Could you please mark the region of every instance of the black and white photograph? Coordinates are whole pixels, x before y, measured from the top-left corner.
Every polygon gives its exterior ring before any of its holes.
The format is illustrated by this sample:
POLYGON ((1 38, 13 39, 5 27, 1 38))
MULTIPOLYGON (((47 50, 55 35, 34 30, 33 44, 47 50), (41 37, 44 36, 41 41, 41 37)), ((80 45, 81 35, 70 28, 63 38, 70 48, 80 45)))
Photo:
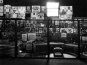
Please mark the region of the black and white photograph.
POLYGON ((0 0, 0 65, 87 65, 87 0, 0 0))

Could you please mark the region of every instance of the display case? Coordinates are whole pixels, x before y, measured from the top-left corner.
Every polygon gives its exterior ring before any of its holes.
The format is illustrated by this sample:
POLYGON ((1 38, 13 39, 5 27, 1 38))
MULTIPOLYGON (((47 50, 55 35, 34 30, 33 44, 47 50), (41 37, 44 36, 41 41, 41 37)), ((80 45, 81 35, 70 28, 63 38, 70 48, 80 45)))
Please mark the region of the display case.
POLYGON ((0 51, 0 56, 3 57, 15 57, 15 21, 13 20, 3 20, 1 26, 1 35, 0 39, 1 37, 0 42, 0 49, 2 49, 2 51, 0 51))
POLYGON ((80 27, 81 25, 80 31, 81 29, 80 38, 81 36, 80 40, 81 39, 80 47, 81 45, 80 50, 81 59, 82 58, 87 58, 87 18, 83 18, 80 22, 80 27))

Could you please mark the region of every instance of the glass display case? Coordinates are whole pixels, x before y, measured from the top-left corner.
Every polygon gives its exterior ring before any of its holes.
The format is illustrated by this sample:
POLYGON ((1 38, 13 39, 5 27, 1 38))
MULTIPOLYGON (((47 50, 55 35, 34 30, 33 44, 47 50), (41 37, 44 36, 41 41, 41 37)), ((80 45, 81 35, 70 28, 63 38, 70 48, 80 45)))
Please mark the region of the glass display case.
POLYGON ((78 21, 70 20, 51 20, 53 21, 49 21, 49 37, 50 41, 49 39, 50 44, 49 42, 50 46, 50 54, 51 58, 54 58, 55 55, 56 54, 57 57, 55 58, 67 58, 66 56, 67 53, 67 55, 70 54, 76 56, 74 57, 70 56, 72 57, 67 57, 69 58, 73 57, 71 58, 75 58, 78 57, 78 21), (55 53, 54 55, 54 51, 57 50, 57 51, 60 50, 61 50, 60 54, 58 51, 58 53, 56 52, 55 53), (59 53, 59 57, 58 54, 59 53))
MULTIPOLYGON (((1 26, 0 30, 1 28, 1 35, 0 39, 1 37, 0 42, 0 49, 3 51, 0 51, 1 52, 0 55, 2 57, 15 57, 15 21, 13 20, 3 20, 0 26, 1 26)), ((1 22, 1 21, 0 20, 0 22, 1 22)))
MULTIPOLYGON (((47 29, 45 21, 41 20, 17 20, 17 37, 18 49, 19 55, 18 53, 18 57, 22 56, 19 54, 24 53, 26 53, 24 57, 26 56, 33 57, 39 57, 40 53, 48 53, 47 52, 44 48, 43 50, 44 47, 43 46, 46 42, 47 45, 47 29), (39 47, 43 47, 43 48, 42 49, 39 47), (30 52, 30 56, 29 54, 30 52)), ((45 55, 44 54, 40 56, 43 57, 44 56, 45 58, 45 55)), ((46 44, 45 46, 46 49, 46 44)))
POLYGON ((81 29, 81 35, 80 33, 81 37, 80 50, 81 59, 82 58, 87 58, 87 18, 83 18, 80 22, 80 27, 81 25, 80 31, 81 29))

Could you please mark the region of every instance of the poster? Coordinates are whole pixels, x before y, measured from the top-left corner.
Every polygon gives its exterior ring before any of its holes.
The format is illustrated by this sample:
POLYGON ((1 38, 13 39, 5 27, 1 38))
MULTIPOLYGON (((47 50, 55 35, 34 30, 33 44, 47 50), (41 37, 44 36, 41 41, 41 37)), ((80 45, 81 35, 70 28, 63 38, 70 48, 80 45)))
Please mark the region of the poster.
POLYGON ((56 33, 59 33, 60 31, 60 29, 58 28, 56 28, 56 33))
POLYGON ((0 20, 0 29, 2 25, 2 20, 0 20))
POLYGON ((55 21, 55 25, 59 25, 59 21, 55 21))
POLYGON ((79 34, 78 33, 78 32, 76 28, 73 28, 73 33, 79 34))
POLYGON ((28 6, 26 8, 26 13, 31 13, 31 8, 32 7, 28 6))
POLYGON ((43 28, 39 28, 39 33, 43 33, 43 28))
POLYGON ((49 28, 49 32, 53 32, 53 28, 49 28))
POLYGON ((60 33, 67 33, 67 28, 60 28, 60 33))
POLYGON ((28 40, 30 41, 31 40, 35 40, 36 38, 36 33, 28 33, 28 40))
POLYGON ((26 7, 24 6, 19 6, 18 9, 18 18, 25 19, 26 7))
POLYGON ((72 7, 73 6, 60 6, 59 19, 65 20, 66 19, 72 19, 73 12, 72 7))
POLYGON ((67 33, 73 33, 73 28, 67 28, 67 33))
POLYGON ((42 23, 40 24, 42 28, 43 27, 46 26, 42 23))
POLYGON ((32 6, 32 12, 40 12, 40 6, 39 6, 35 5, 37 6, 32 6))
POLYGON ((4 5, 4 14, 9 13, 10 13, 11 7, 11 5, 4 5))
POLYGON ((37 13, 36 15, 36 19, 39 19, 44 20, 44 13, 37 13))
POLYGON ((0 6, 0 13, 3 12, 3 6, 0 6))
POLYGON ((31 15, 31 19, 36 19, 37 17, 37 13, 32 12, 31 15))
POLYGON ((0 6, 0 16, 3 16, 3 6, 0 6))
POLYGON ((41 6, 41 12, 46 13, 46 10, 47 12, 46 6, 41 6))
POLYGON ((22 41, 27 41, 27 34, 22 34, 22 41))
POLYGON ((0 0, 0 3, 3 3, 3 0, 0 0))
POLYGON ((12 6, 10 12, 10 18, 17 18, 18 14, 18 7, 16 6, 12 6))

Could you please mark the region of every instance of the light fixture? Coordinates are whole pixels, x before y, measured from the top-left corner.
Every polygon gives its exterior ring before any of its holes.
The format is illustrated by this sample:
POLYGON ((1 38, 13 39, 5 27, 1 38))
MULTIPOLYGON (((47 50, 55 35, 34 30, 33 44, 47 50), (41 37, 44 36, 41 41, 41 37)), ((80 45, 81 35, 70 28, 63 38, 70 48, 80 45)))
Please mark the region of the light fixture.
POLYGON ((58 16, 59 12, 58 14, 59 8, 59 2, 47 2, 46 7, 47 5, 47 16, 49 17, 54 16, 58 16))

